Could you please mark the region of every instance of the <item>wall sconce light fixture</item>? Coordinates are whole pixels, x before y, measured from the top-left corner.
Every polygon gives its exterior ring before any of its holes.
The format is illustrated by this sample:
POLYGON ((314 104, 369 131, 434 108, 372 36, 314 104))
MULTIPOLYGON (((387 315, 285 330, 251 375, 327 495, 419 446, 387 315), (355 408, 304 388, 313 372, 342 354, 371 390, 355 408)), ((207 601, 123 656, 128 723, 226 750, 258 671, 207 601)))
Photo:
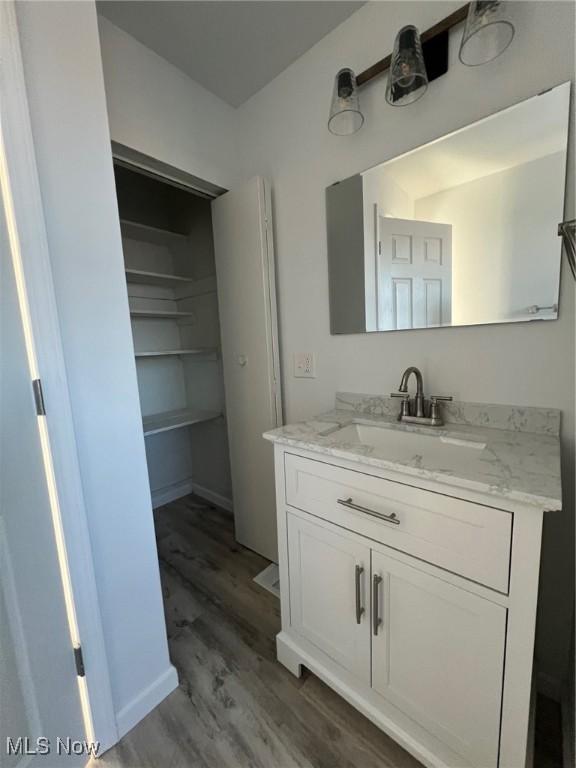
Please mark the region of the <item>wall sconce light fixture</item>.
POLYGON ((336 135, 350 135, 359 130, 364 121, 364 117, 360 109, 357 84, 354 72, 348 68, 343 68, 337 74, 335 79, 328 126, 329 131, 336 135))
POLYGON ((341 69, 336 78, 328 125, 330 132, 339 135, 348 135, 359 130, 364 121, 359 105, 358 90, 382 73, 389 71, 386 95, 386 101, 392 105, 399 106, 413 103, 423 95, 428 84, 448 71, 448 47, 450 30, 457 25, 466 22, 459 55, 461 62, 473 66, 491 61, 508 47, 514 35, 514 26, 510 18, 509 9, 510 4, 504 0, 472 0, 419 35, 417 29, 411 25, 402 28, 396 38, 393 53, 380 60, 356 76, 351 69, 341 69))
POLYGON ((468 14, 459 52, 460 61, 469 66, 478 66, 497 58, 509 45, 514 37, 515 29, 509 15, 509 3, 499 0, 473 0, 469 5, 468 14))
POLYGON ((558 226, 558 235, 562 237, 565 252, 574 278, 576 279, 576 219, 563 222, 558 226))
POLYGON ((397 34, 394 45, 389 72, 386 93, 386 101, 390 104, 396 106, 403 106, 414 102, 424 95, 428 86, 428 80, 420 36, 416 27, 410 25, 402 28, 397 34))

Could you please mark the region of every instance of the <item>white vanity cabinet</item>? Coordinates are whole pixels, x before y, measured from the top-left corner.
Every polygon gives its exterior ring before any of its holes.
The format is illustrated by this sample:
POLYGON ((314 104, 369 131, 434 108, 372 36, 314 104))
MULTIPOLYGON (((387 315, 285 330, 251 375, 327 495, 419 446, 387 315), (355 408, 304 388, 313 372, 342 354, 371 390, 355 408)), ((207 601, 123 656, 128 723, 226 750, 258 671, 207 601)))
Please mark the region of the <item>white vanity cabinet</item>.
POLYGON ((371 640, 372 673, 371 684, 373 689, 475 765, 494 767, 497 763, 505 640, 506 610, 495 603, 419 569, 416 563, 408 565, 380 552, 372 551, 372 610, 370 619, 373 629, 371 640))
POLYGON ((387 553, 373 549, 335 526, 314 522, 312 517, 288 513, 288 554, 291 628, 364 684, 418 722, 474 765, 497 766, 506 618, 505 608, 418 568, 418 561, 408 564, 387 553))
POLYGON ((337 528, 320 527, 306 519, 288 514, 288 557, 290 565, 290 603, 291 627, 365 684, 370 684, 370 646, 369 619, 366 608, 369 597, 370 548, 367 544, 342 534, 337 528))
POLYGON ((282 617, 282 630, 277 639, 278 659, 297 675, 305 665, 426 765, 438 767, 524 768, 527 760, 533 646, 542 512, 507 503, 502 510, 477 493, 459 499, 424 481, 415 482, 409 476, 277 443, 275 447, 282 617))

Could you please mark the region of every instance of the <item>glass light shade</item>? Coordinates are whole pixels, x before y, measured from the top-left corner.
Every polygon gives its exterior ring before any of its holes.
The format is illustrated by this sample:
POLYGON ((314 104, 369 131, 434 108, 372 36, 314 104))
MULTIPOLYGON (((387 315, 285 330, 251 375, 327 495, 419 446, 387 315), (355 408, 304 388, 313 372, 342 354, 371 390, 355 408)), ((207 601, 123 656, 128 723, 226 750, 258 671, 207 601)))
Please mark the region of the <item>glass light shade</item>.
POLYGON ((397 34, 394 45, 389 72, 386 93, 386 101, 390 104, 396 106, 403 106, 415 102, 425 93, 428 85, 428 80, 419 32, 416 27, 409 25, 402 28, 397 34))
POLYGON ((336 135, 351 135, 360 129, 364 121, 364 117, 360 109, 357 84, 354 72, 348 68, 343 68, 336 74, 328 124, 329 131, 336 135))
POLYGON ((459 52, 459 57, 462 63, 468 66, 477 66, 488 62, 499 56, 509 45, 514 37, 515 29, 510 17, 510 4, 501 0, 473 0, 470 4, 467 19, 459 52))
POLYGON ((576 220, 570 220, 560 224, 558 228, 558 234, 562 237, 565 251, 573 276, 576 280, 576 220))

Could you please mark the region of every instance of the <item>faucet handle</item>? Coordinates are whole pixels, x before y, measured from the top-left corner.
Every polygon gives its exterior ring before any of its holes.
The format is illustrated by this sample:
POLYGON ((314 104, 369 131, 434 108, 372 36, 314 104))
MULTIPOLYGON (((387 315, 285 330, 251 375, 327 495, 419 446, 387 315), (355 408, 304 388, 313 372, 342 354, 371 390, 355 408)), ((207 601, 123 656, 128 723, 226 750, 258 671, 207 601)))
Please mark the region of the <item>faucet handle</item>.
POLYGON ((431 420, 432 425, 437 426, 442 426, 443 420, 440 412, 439 401, 452 401, 452 396, 434 395, 430 397, 430 412, 429 416, 431 420))
POLYGON ((408 392, 392 392, 390 397, 402 398, 401 409, 398 418, 401 421, 405 417, 410 416, 410 396, 408 392))

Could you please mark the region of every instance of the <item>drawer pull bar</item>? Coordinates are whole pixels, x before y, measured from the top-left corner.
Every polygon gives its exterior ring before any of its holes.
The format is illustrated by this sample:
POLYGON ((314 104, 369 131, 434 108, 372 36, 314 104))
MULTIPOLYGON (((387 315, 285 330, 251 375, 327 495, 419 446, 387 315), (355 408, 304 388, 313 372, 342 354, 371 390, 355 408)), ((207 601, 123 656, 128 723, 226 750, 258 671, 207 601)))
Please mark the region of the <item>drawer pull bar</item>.
POLYGON ((396 525, 400 525, 400 521, 394 512, 389 515, 386 515, 354 503, 351 497, 347 499, 337 499, 337 503, 348 508, 358 511, 396 525))
POLYGON ((373 603, 372 608, 373 630, 374 637, 378 635, 378 628, 383 623, 381 618, 379 616, 379 586, 383 579, 380 575, 376 574, 373 577, 373 589, 372 593, 373 603))
POLYGON ((360 581, 362 573, 364 572, 364 568, 359 565, 355 565, 355 598, 356 606, 355 604, 356 614, 356 623, 360 625, 364 609, 361 605, 361 585, 360 581))

